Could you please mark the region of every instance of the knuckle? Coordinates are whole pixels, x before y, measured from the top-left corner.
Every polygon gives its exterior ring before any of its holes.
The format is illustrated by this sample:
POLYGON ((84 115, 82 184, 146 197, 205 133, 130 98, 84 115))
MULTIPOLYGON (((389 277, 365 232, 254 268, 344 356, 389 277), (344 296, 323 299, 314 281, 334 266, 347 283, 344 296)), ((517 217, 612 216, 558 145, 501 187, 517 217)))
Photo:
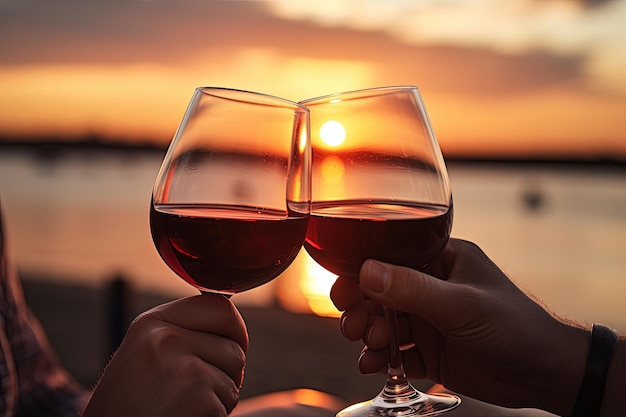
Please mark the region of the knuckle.
POLYGON ((243 381, 243 372, 246 362, 246 355, 242 348, 236 342, 232 341, 224 345, 225 355, 229 360, 221 367, 239 387, 243 381))
POLYGON ((145 339, 145 344, 149 351, 160 356, 164 354, 180 348, 182 336, 181 334, 181 330, 173 326, 164 324, 154 326, 147 332, 147 336, 145 339))
POLYGON ((206 373, 202 373, 196 372, 194 378, 189 379, 190 389, 202 394, 198 401, 200 403, 207 403, 205 409, 223 410, 226 415, 234 409, 238 402, 240 393, 238 385, 222 371, 217 368, 210 367, 204 368, 206 373), (204 389, 198 390, 198 387, 204 387, 204 389), (205 394, 210 393, 210 395, 205 394))
POLYGON ((223 399, 222 398, 222 403, 226 409, 227 413, 230 413, 236 406, 238 404, 240 392, 238 387, 233 381, 229 379, 228 382, 227 392, 223 399))

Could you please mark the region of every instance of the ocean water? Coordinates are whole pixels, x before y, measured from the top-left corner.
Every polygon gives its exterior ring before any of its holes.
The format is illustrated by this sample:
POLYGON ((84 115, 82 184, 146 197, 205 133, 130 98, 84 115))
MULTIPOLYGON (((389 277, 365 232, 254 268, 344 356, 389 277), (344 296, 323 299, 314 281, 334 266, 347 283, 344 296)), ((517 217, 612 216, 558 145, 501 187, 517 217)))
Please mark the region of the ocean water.
MULTIPOLYGON (((626 307, 623 300, 626 295, 626 170, 563 167, 544 165, 450 163, 448 167, 452 184, 455 209, 453 236, 474 241, 521 287, 543 301, 552 310, 563 316, 588 323, 602 322, 624 332, 626 328, 626 307)), ((30 152, 0 150, 0 192, 14 258, 23 275, 64 283, 100 286, 118 274, 122 274, 138 289, 175 296, 193 294, 193 290, 165 266, 153 246, 148 225, 148 212, 152 185, 161 161, 159 153, 126 153, 110 151, 62 153, 51 156, 30 152)), ((279 280, 234 298, 236 302, 261 305, 273 302, 279 280)), ((286 275, 298 278, 300 264, 297 260, 286 275)))

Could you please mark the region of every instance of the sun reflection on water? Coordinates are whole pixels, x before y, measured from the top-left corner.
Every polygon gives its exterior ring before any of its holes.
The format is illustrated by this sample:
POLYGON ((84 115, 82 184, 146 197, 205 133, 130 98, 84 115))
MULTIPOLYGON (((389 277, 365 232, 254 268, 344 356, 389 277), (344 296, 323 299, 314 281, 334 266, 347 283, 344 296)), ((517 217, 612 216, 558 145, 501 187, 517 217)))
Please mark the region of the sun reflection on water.
POLYGON ((281 307, 288 311, 296 313, 315 314, 319 316, 336 318, 341 316, 341 312, 336 309, 329 296, 331 287, 338 276, 318 265, 303 248, 288 270, 276 280, 275 294, 276 300, 281 307))
POLYGON ((305 257, 304 273, 298 283, 298 286, 307 300, 309 307, 314 314, 327 317, 338 317, 342 314, 335 307, 329 297, 330 289, 338 276, 330 272, 315 262, 310 256, 305 257))

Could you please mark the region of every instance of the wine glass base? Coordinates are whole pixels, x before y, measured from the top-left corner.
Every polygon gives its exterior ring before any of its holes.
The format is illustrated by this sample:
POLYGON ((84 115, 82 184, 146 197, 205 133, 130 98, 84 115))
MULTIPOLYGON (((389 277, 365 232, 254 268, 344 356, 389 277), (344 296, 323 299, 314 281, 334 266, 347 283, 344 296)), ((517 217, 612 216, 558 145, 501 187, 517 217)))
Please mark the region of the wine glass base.
POLYGON ((422 394, 419 397, 411 401, 389 405, 382 406, 376 405, 377 401, 375 399, 352 405, 337 413, 335 417, 404 417, 427 416, 435 416, 451 410, 459 405, 461 401, 457 396, 445 394, 422 394))

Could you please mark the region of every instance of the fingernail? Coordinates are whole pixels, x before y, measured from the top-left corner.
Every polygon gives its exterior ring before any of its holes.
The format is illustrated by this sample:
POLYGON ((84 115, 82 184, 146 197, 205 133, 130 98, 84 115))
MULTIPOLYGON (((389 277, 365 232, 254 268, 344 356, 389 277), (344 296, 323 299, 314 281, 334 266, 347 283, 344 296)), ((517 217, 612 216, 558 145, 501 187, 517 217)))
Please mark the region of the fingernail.
POLYGON ((372 338, 373 333, 374 333, 376 328, 374 326, 370 326, 367 330, 365 335, 364 340, 366 343, 370 341, 372 338))
POLYGON ((368 266, 367 274, 365 274, 364 281, 365 286, 371 290, 378 293, 383 293, 387 288, 389 284, 389 272, 387 268, 383 265, 377 262, 373 261, 369 261, 368 266))
POLYGON ((340 330, 343 336, 345 337, 346 333, 344 328, 345 326, 346 316, 344 315, 342 315, 340 321, 340 330))

